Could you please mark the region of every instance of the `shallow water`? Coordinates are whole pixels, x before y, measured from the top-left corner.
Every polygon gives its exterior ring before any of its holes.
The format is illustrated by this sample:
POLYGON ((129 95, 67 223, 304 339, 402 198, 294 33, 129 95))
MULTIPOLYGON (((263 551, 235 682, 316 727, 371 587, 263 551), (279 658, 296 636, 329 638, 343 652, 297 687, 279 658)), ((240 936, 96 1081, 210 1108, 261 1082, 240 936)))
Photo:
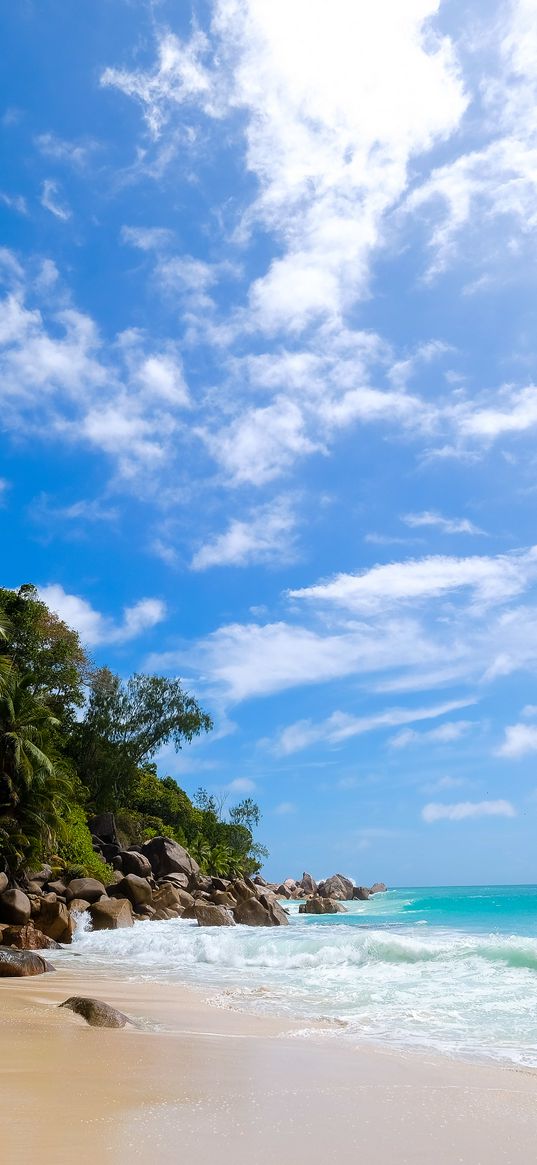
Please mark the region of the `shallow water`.
POLYGON ((204 928, 180 920, 136 925, 133 929, 110 932, 78 932, 74 945, 59 956, 67 962, 81 954, 85 963, 113 973, 158 981, 192 982, 213 988, 218 1004, 303 1017, 305 1022, 324 1018, 335 1035, 437 1050, 463 1056, 482 1056, 537 1067, 537 886, 507 887, 406 888, 375 896, 367 902, 350 903, 348 914, 322 917, 298 915, 298 903, 289 903, 291 926, 282 929, 204 928))

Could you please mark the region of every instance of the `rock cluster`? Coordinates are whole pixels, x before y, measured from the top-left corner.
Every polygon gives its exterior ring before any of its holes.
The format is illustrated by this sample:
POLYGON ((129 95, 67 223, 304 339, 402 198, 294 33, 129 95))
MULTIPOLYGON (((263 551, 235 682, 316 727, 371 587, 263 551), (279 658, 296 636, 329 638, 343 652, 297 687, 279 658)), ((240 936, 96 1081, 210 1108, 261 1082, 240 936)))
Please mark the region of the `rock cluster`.
MULTIPOLYGON (((331 914, 345 911, 342 901, 366 898, 387 888, 379 882, 369 889, 357 886, 342 874, 336 874, 317 885, 311 874, 305 873, 299 881, 289 878, 282 883, 268 883, 261 876, 226 879, 202 874, 198 865, 186 849, 170 838, 156 836, 142 846, 120 847, 112 814, 104 814, 92 821, 94 848, 114 869, 114 881, 107 887, 95 878, 80 876, 67 881, 54 876, 50 865, 31 873, 16 886, 10 886, 6 875, 0 873, 0 954, 50 949, 71 942, 79 915, 86 914, 93 930, 130 928, 135 921, 176 919, 195 920, 201 926, 228 926, 241 925, 271 927, 288 925, 288 916, 280 900, 301 899, 300 912, 311 914, 331 914)), ((19 961, 13 957, 0 962, 0 975, 37 973, 45 968, 43 958, 34 964, 27 960, 25 965, 33 970, 15 970, 26 962, 20 955, 19 961)))
POLYGON ((197 863, 183 847, 168 837, 155 837, 142 846, 123 849, 108 834, 104 839, 93 834, 95 848, 114 868, 114 882, 107 886, 92 877, 77 877, 67 881, 54 877, 50 866, 30 874, 18 886, 9 887, 6 875, 0 875, 0 947, 29 951, 49 948, 71 942, 79 914, 87 914, 93 930, 131 927, 135 921, 181 918, 195 920, 201 926, 232 926, 238 924, 257 926, 280 926, 288 924, 288 917, 278 900, 278 894, 261 879, 254 881, 247 877, 230 880, 202 875, 197 863))

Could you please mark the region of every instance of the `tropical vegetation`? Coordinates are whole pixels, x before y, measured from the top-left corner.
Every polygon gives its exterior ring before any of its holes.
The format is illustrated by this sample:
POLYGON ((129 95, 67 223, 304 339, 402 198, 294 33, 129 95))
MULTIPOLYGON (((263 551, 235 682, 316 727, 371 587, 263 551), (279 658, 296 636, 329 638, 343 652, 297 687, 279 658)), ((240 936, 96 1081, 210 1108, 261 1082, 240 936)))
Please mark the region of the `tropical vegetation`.
POLYGON ((97 812, 113 811, 122 845, 139 844, 153 836, 166 835, 186 846, 205 872, 225 876, 256 872, 267 852, 255 841, 253 832, 259 823, 259 808, 249 797, 227 809, 225 800, 200 788, 192 801, 171 776, 159 776, 154 758, 163 746, 171 744, 177 751, 213 726, 210 717, 176 679, 137 673, 125 681, 105 667, 95 668, 76 631, 48 609, 31 584, 14 591, 0 587, 0 868, 13 875, 49 860, 56 868, 110 879, 111 871, 94 851, 88 823, 97 812))

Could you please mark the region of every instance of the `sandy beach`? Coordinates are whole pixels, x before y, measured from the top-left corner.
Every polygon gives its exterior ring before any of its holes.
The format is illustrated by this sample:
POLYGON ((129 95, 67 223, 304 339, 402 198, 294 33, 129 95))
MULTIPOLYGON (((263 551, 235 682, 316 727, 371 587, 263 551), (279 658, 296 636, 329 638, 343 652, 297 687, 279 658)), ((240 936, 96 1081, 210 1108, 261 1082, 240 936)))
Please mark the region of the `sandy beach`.
POLYGON ((438 1162, 444 1165, 503 1165, 533 1161, 537 1132, 537 1073, 350 1044, 323 1031, 305 1036, 300 1025, 210 1006, 207 993, 179 986, 108 979, 61 969, 43 978, 0 982, 2 1160, 47 1165, 144 1162, 169 1164, 185 1159, 198 1165, 217 1159, 223 1165, 320 1164, 332 1160, 379 1165, 438 1162), (138 1025, 119 1030, 93 1029, 57 1004, 72 994, 91 994, 124 1010, 138 1025))

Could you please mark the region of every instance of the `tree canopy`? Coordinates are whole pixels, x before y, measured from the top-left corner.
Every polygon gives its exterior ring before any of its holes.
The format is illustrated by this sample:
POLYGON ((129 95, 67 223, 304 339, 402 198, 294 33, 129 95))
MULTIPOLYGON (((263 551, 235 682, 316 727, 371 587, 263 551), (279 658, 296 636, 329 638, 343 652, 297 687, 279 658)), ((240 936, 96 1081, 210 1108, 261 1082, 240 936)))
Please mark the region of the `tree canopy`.
POLYGON ((173 778, 159 775, 153 759, 163 746, 171 743, 177 751, 213 726, 210 717, 176 679, 138 673, 123 681, 108 668, 94 668, 76 632, 47 608, 34 586, 26 585, 15 591, 0 587, 0 866, 14 873, 42 860, 105 879, 113 874, 94 853, 87 821, 95 811, 113 810, 123 845, 135 844, 164 833, 188 847, 204 871, 226 876, 256 871, 267 851, 254 841, 253 830, 259 823, 259 808, 250 797, 226 810, 226 797, 198 789, 194 804, 173 778))

